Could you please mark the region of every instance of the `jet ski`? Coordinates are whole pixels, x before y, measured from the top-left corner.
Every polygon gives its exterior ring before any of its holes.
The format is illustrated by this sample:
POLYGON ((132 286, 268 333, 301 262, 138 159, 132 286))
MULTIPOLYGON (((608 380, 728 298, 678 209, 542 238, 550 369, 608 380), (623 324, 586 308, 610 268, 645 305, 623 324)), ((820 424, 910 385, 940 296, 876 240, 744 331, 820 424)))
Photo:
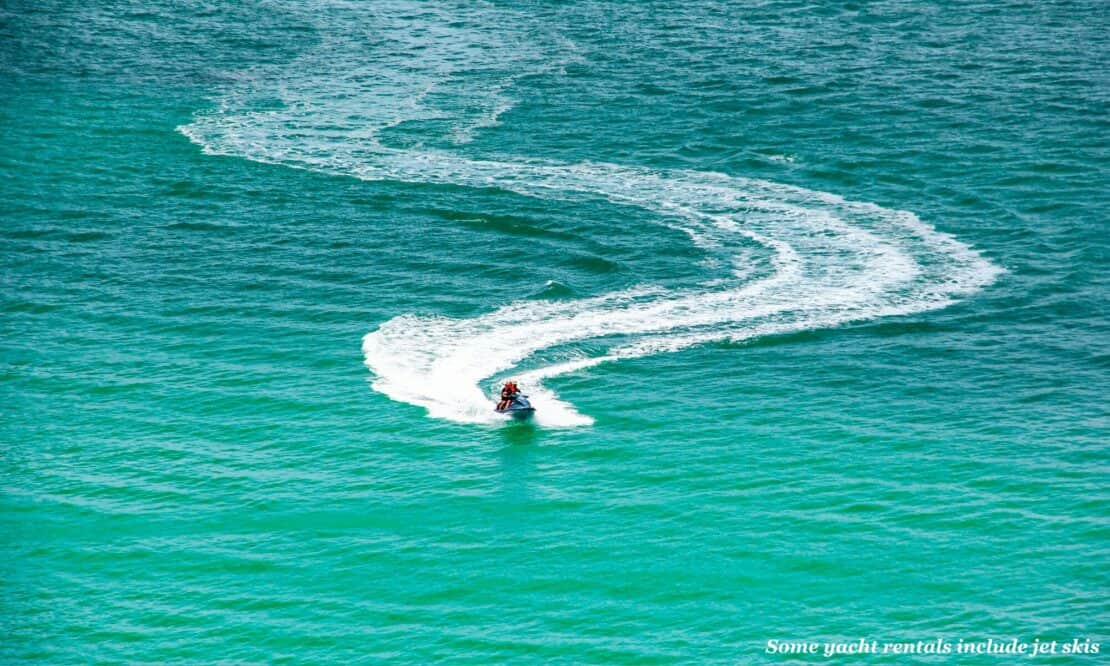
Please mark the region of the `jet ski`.
MULTIPOLYGON (((528 399, 528 397, 517 390, 511 394, 510 403, 503 409, 494 408, 497 413, 508 415, 516 419, 526 419, 531 417, 536 411, 528 399)), ((499 401, 498 406, 501 406, 499 401)))
POLYGON ((526 419, 532 416, 536 410, 531 404, 527 397, 521 394, 515 394, 509 406, 503 410, 495 410, 499 413, 506 414, 517 419, 526 419))

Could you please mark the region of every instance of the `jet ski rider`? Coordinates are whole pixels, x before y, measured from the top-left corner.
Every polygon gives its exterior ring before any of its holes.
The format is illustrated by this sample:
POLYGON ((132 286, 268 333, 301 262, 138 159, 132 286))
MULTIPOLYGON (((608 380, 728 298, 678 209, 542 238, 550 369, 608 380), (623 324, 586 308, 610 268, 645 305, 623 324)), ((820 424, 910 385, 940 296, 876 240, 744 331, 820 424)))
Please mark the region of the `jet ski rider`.
POLYGON ((505 411, 512 403, 519 392, 519 390, 515 382, 511 381, 507 381, 504 385, 501 391, 500 400, 496 408, 497 411, 505 411))

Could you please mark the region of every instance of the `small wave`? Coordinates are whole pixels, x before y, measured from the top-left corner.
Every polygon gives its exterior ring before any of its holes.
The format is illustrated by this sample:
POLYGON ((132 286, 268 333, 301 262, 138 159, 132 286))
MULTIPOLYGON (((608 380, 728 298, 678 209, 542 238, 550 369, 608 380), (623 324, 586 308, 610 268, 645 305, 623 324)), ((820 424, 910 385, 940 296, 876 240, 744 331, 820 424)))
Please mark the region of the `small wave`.
POLYGON ((543 287, 529 296, 529 298, 533 299, 556 300, 573 298, 576 294, 572 288, 560 282, 553 280, 548 280, 543 287))
POLYGON ((66 233, 63 238, 72 243, 79 243, 96 242, 112 238, 112 234, 105 231, 93 230, 87 231, 77 231, 66 233))

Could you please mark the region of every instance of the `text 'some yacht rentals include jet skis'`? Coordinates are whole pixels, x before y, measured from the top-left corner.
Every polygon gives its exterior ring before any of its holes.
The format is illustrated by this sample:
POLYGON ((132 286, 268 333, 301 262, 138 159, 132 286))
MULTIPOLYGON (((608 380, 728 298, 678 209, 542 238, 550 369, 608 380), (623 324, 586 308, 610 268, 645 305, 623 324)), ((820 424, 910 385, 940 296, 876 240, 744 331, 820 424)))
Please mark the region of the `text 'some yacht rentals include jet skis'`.
POLYGON ((508 415, 517 419, 526 419, 532 416, 536 411, 529 401, 527 396, 521 393, 515 382, 510 381, 505 383, 502 389, 500 399, 495 408, 496 412, 508 415))

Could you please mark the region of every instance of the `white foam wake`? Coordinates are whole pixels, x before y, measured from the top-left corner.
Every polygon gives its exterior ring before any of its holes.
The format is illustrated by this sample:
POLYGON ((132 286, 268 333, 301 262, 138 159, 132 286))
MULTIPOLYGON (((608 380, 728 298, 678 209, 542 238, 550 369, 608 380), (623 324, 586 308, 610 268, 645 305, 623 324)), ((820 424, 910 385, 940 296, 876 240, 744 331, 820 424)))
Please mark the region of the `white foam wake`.
POLYGON ((448 137, 465 142, 477 128, 494 124, 510 104, 506 95, 515 77, 551 71, 575 56, 558 43, 558 57, 533 52, 540 38, 506 32, 505 25, 522 25, 490 9, 461 5, 434 8, 401 2, 406 10, 373 15, 378 22, 343 23, 349 5, 325 2, 314 15, 325 38, 322 47, 281 72, 281 108, 257 111, 258 85, 230 92, 217 112, 202 115, 181 130, 207 152, 372 180, 382 179, 498 188, 542 199, 602 198, 617 206, 636 206, 655 213, 660 223, 681 228, 702 248, 735 248, 733 276, 681 291, 650 287, 576 300, 516 302, 470 320, 402 315, 380 325, 362 340, 366 364, 374 375, 373 387, 394 399, 425 407, 433 417, 472 422, 500 419, 491 409, 488 381, 513 370, 531 392, 541 423, 560 427, 592 422, 543 385, 547 378, 607 361, 672 351, 717 340, 736 340, 942 307, 993 282, 999 270, 964 243, 929 226, 910 213, 771 182, 696 171, 662 171, 600 163, 555 164, 521 158, 490 160, 469 159, 443 149, 386 147, 381 134, 412 120, 451 119, 448 137), (753 241, 771 250, 771 266, 765 277, 751 281, 748 247, 753 241), (367 27, 413 50, 369 51, 354 27, 367 27), (496 94, 485 98, 469 87, 476 60, 489 66, 477 80, 496 81, 496 94), (574 346, 594 340, 606 351, 589 355, 574 346), (335 20, 356 32, 334 32, 335 20), (556 355, 556 360, 536 360, 542 352, 556 355))

